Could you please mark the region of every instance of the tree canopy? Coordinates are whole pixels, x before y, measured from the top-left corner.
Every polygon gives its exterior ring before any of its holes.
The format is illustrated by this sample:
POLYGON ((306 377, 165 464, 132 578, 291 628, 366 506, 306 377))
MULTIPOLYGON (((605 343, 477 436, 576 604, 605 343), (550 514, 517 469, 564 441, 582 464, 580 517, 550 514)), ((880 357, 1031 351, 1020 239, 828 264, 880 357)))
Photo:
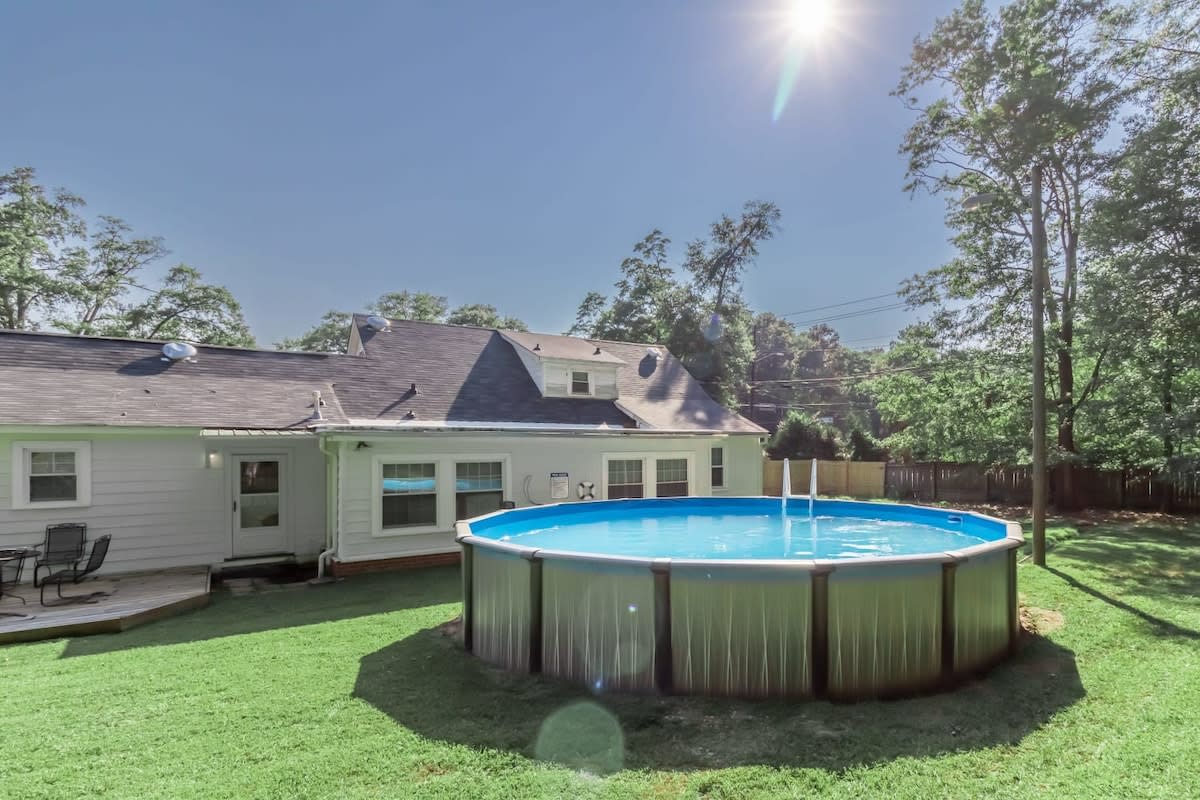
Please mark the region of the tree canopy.
MULTIPOLYGON (((450 309, 446 297, 424 292, 412 292, 405 290, 385 293, 364 308, 367 313, 380 315, 390 319, 419 321, 516 330, 527 330, 526 323, 515 317, 501 315, 491 304, 469 304, 450 309)), ((315 352, 344 353, 348 342, 349 331, 353 316, 352 312, 332 310, 325 313, 313 327, 300 336, 282 340, 275 345, 280 349, 315 352)))
POLYGON ((155 265, 169 254, 160 238, 135 236, 130 226, 118 217, 102 215, 91 234, 81 212, 83 199, 65 190, 48 191, 38 183, 33 168, 21 167, 0 176, 0 327, 18 330, 34 330, 44 327, 80 334, 159 339, 183 339, 199 343, 248 346, 255 344, 238 303, 227 288, 206 283, 198 269, 181 263, 169 269, 155 283, 155 265))

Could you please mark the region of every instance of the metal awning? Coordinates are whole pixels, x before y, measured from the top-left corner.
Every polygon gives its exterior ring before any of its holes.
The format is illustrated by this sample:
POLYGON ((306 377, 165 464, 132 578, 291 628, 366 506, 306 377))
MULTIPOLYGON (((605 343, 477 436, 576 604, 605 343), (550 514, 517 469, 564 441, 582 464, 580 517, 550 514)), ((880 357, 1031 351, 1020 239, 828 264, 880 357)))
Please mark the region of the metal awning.
POLYGON ((212 429, 203 429, 200 434, 202 438, 235 438, 268 437, 314 436, 315 432, 308 429, 248 429, 226 428, 214 428, 212 429))

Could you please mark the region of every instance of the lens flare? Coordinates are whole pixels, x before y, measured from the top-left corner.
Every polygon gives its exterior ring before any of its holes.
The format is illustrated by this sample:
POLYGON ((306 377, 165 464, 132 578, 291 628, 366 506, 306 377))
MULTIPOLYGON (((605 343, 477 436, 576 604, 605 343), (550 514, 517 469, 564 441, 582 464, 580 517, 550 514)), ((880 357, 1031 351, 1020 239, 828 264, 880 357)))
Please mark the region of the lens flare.
POLYGON ((785 37, 784 50, 772 111, 772 122, 779 121, 794 91, 803 66, 810 64, 819 56, 821 51, 830 47, 832 41, 842 34, 840 23, 846 11, 838 0, 788 0, 776 17, 778 28, 785 37))

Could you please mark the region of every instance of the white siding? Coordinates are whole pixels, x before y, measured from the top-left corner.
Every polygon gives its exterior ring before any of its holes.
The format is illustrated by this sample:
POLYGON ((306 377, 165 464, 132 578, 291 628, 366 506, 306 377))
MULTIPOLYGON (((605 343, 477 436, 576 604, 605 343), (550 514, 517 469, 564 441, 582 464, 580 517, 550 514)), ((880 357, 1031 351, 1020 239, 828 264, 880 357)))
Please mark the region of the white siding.
POLYGON ((445 434, 437 435, 406 435, 373 438, 364 434, 361 441, 370 446, 361 448, 350 442, 345 449, 342 521, 338 559, 348 561, 452 551, 458 546, 453 542, 454 502, 454 462, 462 456, 506 456, 511 467, 505 478, 506 497, 520 506, 549 502, 550 472, 569 472, 570 499, 576 499, 576 485, 581 481, 593 482, 597 498, 602 498, 604 453, 642 453, 691 455, 694 467, 689 488, 692 495, 710 495, 710 446, 719 445, 725 447, 726 487, 718 493, 732 496, 762 494, 762 456, 758 436, 704 437, 670 437, 626 435, 586 436, 511 434, 445 434), (439 523, 444 531, 431 533, 375 535, 373 528, 373 508, 377 500, 373 464, 389 455, 401 460, 424 459, 439 463, 439 523), (525 476, 530 476, 529 499, 524 491, 525 476))
POLYGON ((591 396, 600 399, 617 399, 619 395, 617 385, 617 365, 586 362, 571 362, 552 360, 546 360, 544 368, 545 372, 545 386, 543 392, 544 396, 580 396, 570 394, 571 372, 580 371, 589 373, 593 393, 591 396))
POLYGON ((120 572, 182 566, 219 565, 231 555, 231 467, 233 454, 287 453, 290 467, 289 495, 292 545, 298 557, 311 558, 323 548, 326 537, 326 463, 314 440, 248 439, 233 441, 202 440, 197 433, 69 432, 14 433, 0 430, 0 546, 40 544, 48 524, 71 522, 87 523, 89 540, 108 533, 114 537, 103 572, 120 572), (88 507, 52 509, 12 509, 12 442, 57 440, 90 441, 92 454, 92 498, 88 507), (206 469, 206 454, 210 449, 222 452, 220 469, 206 469))

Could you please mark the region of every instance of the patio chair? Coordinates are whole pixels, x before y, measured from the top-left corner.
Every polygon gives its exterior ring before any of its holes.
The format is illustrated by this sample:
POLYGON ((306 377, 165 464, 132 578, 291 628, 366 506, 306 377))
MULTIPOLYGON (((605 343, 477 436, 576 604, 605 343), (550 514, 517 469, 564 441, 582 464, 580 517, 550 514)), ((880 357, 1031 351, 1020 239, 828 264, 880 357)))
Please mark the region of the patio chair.
POLYGON ((86 524, 75 523, 47 525, 44 543, 34 565, 33 583, 35 588, 41 585, 38 579, 39 570, 44 567, 49 571, 55 567, 66 567, 75 568, 83 558, 87 528, 86 524))
POLYGON ((98 570, 102 565, 108 552, 111 535, 104 535, 95 540, 86 564, 81 570, 76 566, 48 574, 41 582, 40 602, 43 606, 79 603, 95 603, 98 598, 108 596, 108 592, 93 592, 86 595, 66 596, 62 595, 62 585, 68 582, 77 584, 90 574, 98 570), (51 584, 55 584, 58 600, 48 603, 45 597, 46 587, 51 584))

